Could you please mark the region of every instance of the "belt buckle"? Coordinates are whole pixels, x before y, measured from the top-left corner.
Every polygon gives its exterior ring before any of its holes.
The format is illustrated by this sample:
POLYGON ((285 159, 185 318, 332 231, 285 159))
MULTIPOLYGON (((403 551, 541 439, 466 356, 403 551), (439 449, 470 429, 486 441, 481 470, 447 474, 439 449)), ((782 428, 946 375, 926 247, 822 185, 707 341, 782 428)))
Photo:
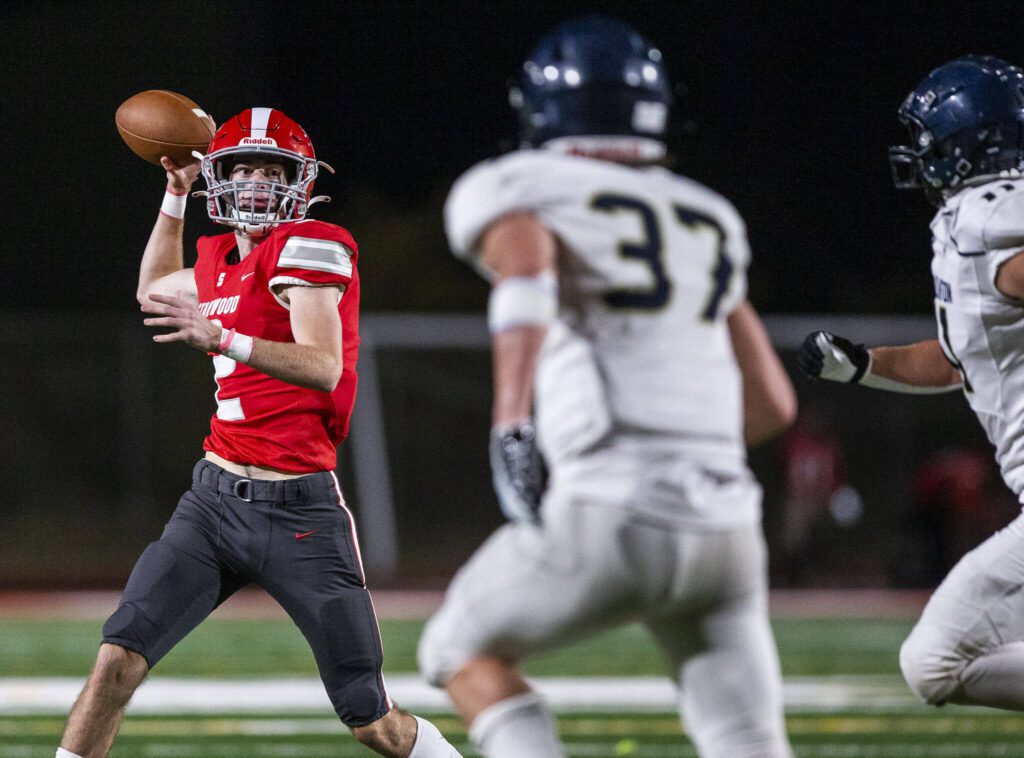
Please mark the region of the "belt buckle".
POLYGON ((253 482, 249 479, 239 479, 234 482, 232 486, 233 495, 237 498, 245 502, 252 502, 252 488, 253 482))

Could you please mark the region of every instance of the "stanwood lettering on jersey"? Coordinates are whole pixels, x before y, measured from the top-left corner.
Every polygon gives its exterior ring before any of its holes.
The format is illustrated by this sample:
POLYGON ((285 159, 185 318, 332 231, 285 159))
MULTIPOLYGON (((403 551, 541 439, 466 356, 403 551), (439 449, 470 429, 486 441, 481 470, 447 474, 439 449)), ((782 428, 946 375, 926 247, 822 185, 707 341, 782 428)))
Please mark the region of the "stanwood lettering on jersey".
POLYGON ((198 308, 203 315, 208 318, 230 313, 234 313, 238 308, 241 295, 235 295, 230 297, 218 297, 213 300, 199 303, 198 308))
POLYGON ((229 460, 251 463, 299 473, 334 469, 336 462, 336 446, 346 437, 354 400, 359 339, 358 332, 359 281, 356 268, 357 246, 345 229, 318 221, 304 221, 276 228, 241 262, 233 257, 235 242, 233 233, 200 238, 195 273, 201 313, 224 326, 254 337, 281 342, 295 342, 290 323, 289 303, 280 295, 280 288, 296 286, 337 287, 340 295, 338 310, 342 328, 343 366, 342 379, 333 392, 321 392, 280 381, 223 356, 214 357, 217 409, 203 447, 229 460))

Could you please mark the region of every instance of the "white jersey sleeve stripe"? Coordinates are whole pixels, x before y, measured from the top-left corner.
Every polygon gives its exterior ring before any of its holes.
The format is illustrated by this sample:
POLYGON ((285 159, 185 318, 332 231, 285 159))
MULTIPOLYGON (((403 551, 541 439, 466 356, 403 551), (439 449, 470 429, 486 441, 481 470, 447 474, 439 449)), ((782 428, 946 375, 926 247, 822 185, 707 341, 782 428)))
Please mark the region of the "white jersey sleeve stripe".
POLYGON ((351 261, 352 251, 340 243, 331 241, 297 237, 291 237, 283 247, 279 256, 278 265, 284 268, 306 268, 339 274, 343 276, 352 276, 352 265, 351 261))

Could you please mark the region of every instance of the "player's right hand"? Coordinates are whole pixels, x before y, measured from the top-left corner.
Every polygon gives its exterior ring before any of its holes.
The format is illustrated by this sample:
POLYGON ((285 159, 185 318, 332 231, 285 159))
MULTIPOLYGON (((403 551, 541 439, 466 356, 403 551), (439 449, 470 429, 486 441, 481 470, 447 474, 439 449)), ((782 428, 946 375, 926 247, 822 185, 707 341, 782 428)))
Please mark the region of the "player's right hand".
POLYGON ((198 160, 183 166, 179 166, 166 156, 162 156, 160 161, 167 174, 168 189, 176 194, 183 194, 188 192, 198 177, 200 170, 200 164, 198 160))
POLYGON ((526 421, 515 425, 491 429, 490 454, 493 482, 502 512, 508 520, 517 523, 540 524, 539 510, 545 481, 543 461, 536 443, 536 433, 532 422, 526 421))
POLYGON ((820 379, 849 383, 857 383, 868 369, 870 364, 870 354, 863 344, 855 344, 846 339, 824 331, 817 331, 807 335, 797 353, 796 360, 798 367, 810 379, 820 379))

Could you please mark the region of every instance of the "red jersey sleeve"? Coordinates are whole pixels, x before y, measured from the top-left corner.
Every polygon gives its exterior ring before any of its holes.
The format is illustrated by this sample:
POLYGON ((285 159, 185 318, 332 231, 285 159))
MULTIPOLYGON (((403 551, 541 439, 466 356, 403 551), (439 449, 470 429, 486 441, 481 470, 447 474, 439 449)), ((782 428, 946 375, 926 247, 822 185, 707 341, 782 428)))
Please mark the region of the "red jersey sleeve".
POLYGON ((303 285, 310 286, 341 285, 346 286, 352 281, 357 255, 356 245, 349 232, 335 225, 312 221, 289 225, 287 235, 282 238, 280 248, 275 255, 269 282, 271 288, 278 285, 303 285))

